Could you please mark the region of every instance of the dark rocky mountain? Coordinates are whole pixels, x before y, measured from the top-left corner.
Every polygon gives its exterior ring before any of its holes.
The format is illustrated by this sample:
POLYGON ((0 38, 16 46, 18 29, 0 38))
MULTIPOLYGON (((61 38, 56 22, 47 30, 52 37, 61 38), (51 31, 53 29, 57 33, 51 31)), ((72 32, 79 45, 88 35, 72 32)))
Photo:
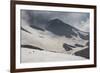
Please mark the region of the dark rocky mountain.
POLYGON ((72 28, 73 29, 75 29, 75 28, 67 24, 66 24, 60 20, 59 19, 55 19, 48 22, 48 27, 46 29, 52 32, 57 35, 61 36, 65 35, 65 36, 70 38, 72 35, 77 36, 77 33, 73 32, 72 28))
POLYGON ((43 50, 45 50, 38 47, 31 45, 21 45, 21 47, 32 49, 43 50))
MULTIPOLYGON (((73 36, 77 37, 77 35, 81 36, 79 37, 85 40, 88 40, 88 36, 90 35, 84 35, 80 32, 83 32, 79 30, 74 27, 70 26, 72 25, 67 24, 62 21, 58 19, 52 19, 54 20, 50 20, 48 23, 48 26, 45 28, 49 31, 50 31, 55 34, 59 36, 66 36, 67 38, 71 38, 73 36)), ((84 33, 85 33, 85 32, 84 31, 84 33)))
POLYGON ((21 26, 21 30, 22 30, 31 34, 31 32, 30 32, 22 27, 21 26))
POLYGON ((79 51, 74 54, 77 56, 79 56, 84 57, 88 59, 90 58, 90 52, 89 47, 90 49, 89 42, 87 42, 85 46, 89 46, 87 48, 83 48, 85 49, 79 51))
POLYGON ((74 54, 77 56, 79 56, 84 57, 88 59, 89 59, 90 55, 89 57, 89 48, 85 48, 85 49, 79 51, 74 54))
POLYGON ((87 35, 82 35, 80 32, 79 34, 80 38, 81 38, 85 40, 89 40, 89 34, 87 35))
POLYGON ((89 46, 89 42, 88 43, 87 41, 86 46, 89 46))
POLYGON ((75 44, 75 46, 80 47, 85 47, 83 45, 79 44, 75 44))
POLYGON ((30 25, 30 27, 31 27, 38 30, 44 31, 44 29, 34 25, 30 25))
POLYGON ((71 48, 75 48, 75 46, 69 45, 65 43, 64 42, 63 47, 66 51, 69 51, 73 49, 71 48))

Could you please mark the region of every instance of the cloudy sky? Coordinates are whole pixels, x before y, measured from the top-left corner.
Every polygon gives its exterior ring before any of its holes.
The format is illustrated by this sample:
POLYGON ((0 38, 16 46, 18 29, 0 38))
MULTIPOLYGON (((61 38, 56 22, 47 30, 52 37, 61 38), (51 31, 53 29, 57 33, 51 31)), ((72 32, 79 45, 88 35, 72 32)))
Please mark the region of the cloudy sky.
POLYGON ((61 20, 67 24, 68 24, 72 26, 77 28, 78 29, 82 31, 89 32, 90 17, 89 13, 84 13, 80 12, 82 13, 78 12, 64 12, 50 11, 46 11, 32 10, 21 10, 21 19, 25 20, 28 24, 33 25, 40 27, 45 28, 46 24, 47 26, 48 21, 55 19, 60 19, 61 20))

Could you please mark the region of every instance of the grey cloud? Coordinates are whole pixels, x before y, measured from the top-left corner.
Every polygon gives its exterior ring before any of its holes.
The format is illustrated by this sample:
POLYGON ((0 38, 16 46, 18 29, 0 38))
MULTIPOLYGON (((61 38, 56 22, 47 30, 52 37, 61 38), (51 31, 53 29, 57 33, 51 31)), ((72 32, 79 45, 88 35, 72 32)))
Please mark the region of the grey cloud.
POLYGON ((47 24, 48 22, 49 21, 53 19, 57 18, 68 24, 69 24, 83 31, 87 31, 88 33, 89 29, 88 31, 89 27, 89 13, 84 13, 80 12, 82 13, 78 12, 63 12, 49 11, 45 11, 31 10, 21 10, 21 18, 25 20, 31 25, 33 25, 44 28, 47 24), (84 25, 84 29, 83 27, 84 25))

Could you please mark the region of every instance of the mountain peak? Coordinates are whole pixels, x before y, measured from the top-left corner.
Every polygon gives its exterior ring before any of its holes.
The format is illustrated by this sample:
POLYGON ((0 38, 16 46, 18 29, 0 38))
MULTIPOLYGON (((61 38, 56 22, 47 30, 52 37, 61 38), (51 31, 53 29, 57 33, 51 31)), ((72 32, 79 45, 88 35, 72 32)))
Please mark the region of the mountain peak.
POLYGON ((56 35, 61 36, 66 36, 67 38, 71 38, 73 36, 77 37, 79 34, 80 38, 81 38, 85 40, 89 39, 88 38, 88 35, 86 35, 82 34, 82 30, 81 32, 77 29, 74 27, 70 25, 65 23, 59 19, 52 19, 54 20, 50 20, 48 23, 48 27, 47 25, 46 29, 56 35))
POLYGON ((48 23, 48 25, 46 29, 49 31, 50 31, 55 34, 60 36, 64 36, 65 35, 67 37, 71 37, 71 35, 73 35, 77 36, 78 35, 71 30, 73 29, 77 30, 76 29, 68 24, 65 23, 59 19, 52 19, 54 20, 50 20, 48 23))
POLYGON ((52 21, 61 21, 61 20, 57 18, 55 19, 49 20, 52 21))
POLYGON ((59 19, 55 18, 57 19, 53 19, 48 22, 60 23, 65 23, 59 19))

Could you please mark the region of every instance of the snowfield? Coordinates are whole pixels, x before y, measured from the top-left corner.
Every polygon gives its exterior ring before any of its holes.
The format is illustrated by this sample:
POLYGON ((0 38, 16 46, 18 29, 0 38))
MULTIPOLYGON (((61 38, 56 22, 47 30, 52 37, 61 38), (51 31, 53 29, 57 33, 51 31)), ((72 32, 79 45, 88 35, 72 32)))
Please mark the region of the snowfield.
MULTIPOLYGON (((68 61, 81 60, 85 60, 87 59, 81 56, 76 56, 75 53, 81 50, 83 50, 89 46, 86 46, 86 43, 89 41, 87 40, 85 40, 81 38, 80 37, 79 35, 75 37, 75 36, 70 37, 72 38, 67 38, 64 36, 58 36, 47 30, 43 31, 33 28, 28 25, 27 24, 24 20, 22 20, 21 31, 21 46, 26 45, 34 46, 39 48, 44 50, 41 50, 33 48, 25 47, 21 47, 21 61, 22 63, 35 62, 47 62, 51 61, 49 62, 54 61, 68 61), (72 49, 68 51, 65 51, 67 50, 63 47, 64 43, 72 46, 73 47, 72 49), (81 47, 76 47, 75 44, 78 44, 85 45, 85 46, 81 47), (74 48, 73 45, 75 46, 74 48)), ((86 33, 82 33, 83 35, 87 35, 86 33)), ((75 31, 76 34, 79 34, 77 33, 79 32, 75 31)), ((74 29, 73 30, 74 32, 74 29)))
POLYGON ((67 54, 62 53, 58 53, 46 51, 42 51, 28 48, 21 48, 21 62, 24 63, 37 62, 47 62, 60 61, 71 61, 75 60, 73 61, 78 60, 86 60, 86 59, 81 57, 67 54))

